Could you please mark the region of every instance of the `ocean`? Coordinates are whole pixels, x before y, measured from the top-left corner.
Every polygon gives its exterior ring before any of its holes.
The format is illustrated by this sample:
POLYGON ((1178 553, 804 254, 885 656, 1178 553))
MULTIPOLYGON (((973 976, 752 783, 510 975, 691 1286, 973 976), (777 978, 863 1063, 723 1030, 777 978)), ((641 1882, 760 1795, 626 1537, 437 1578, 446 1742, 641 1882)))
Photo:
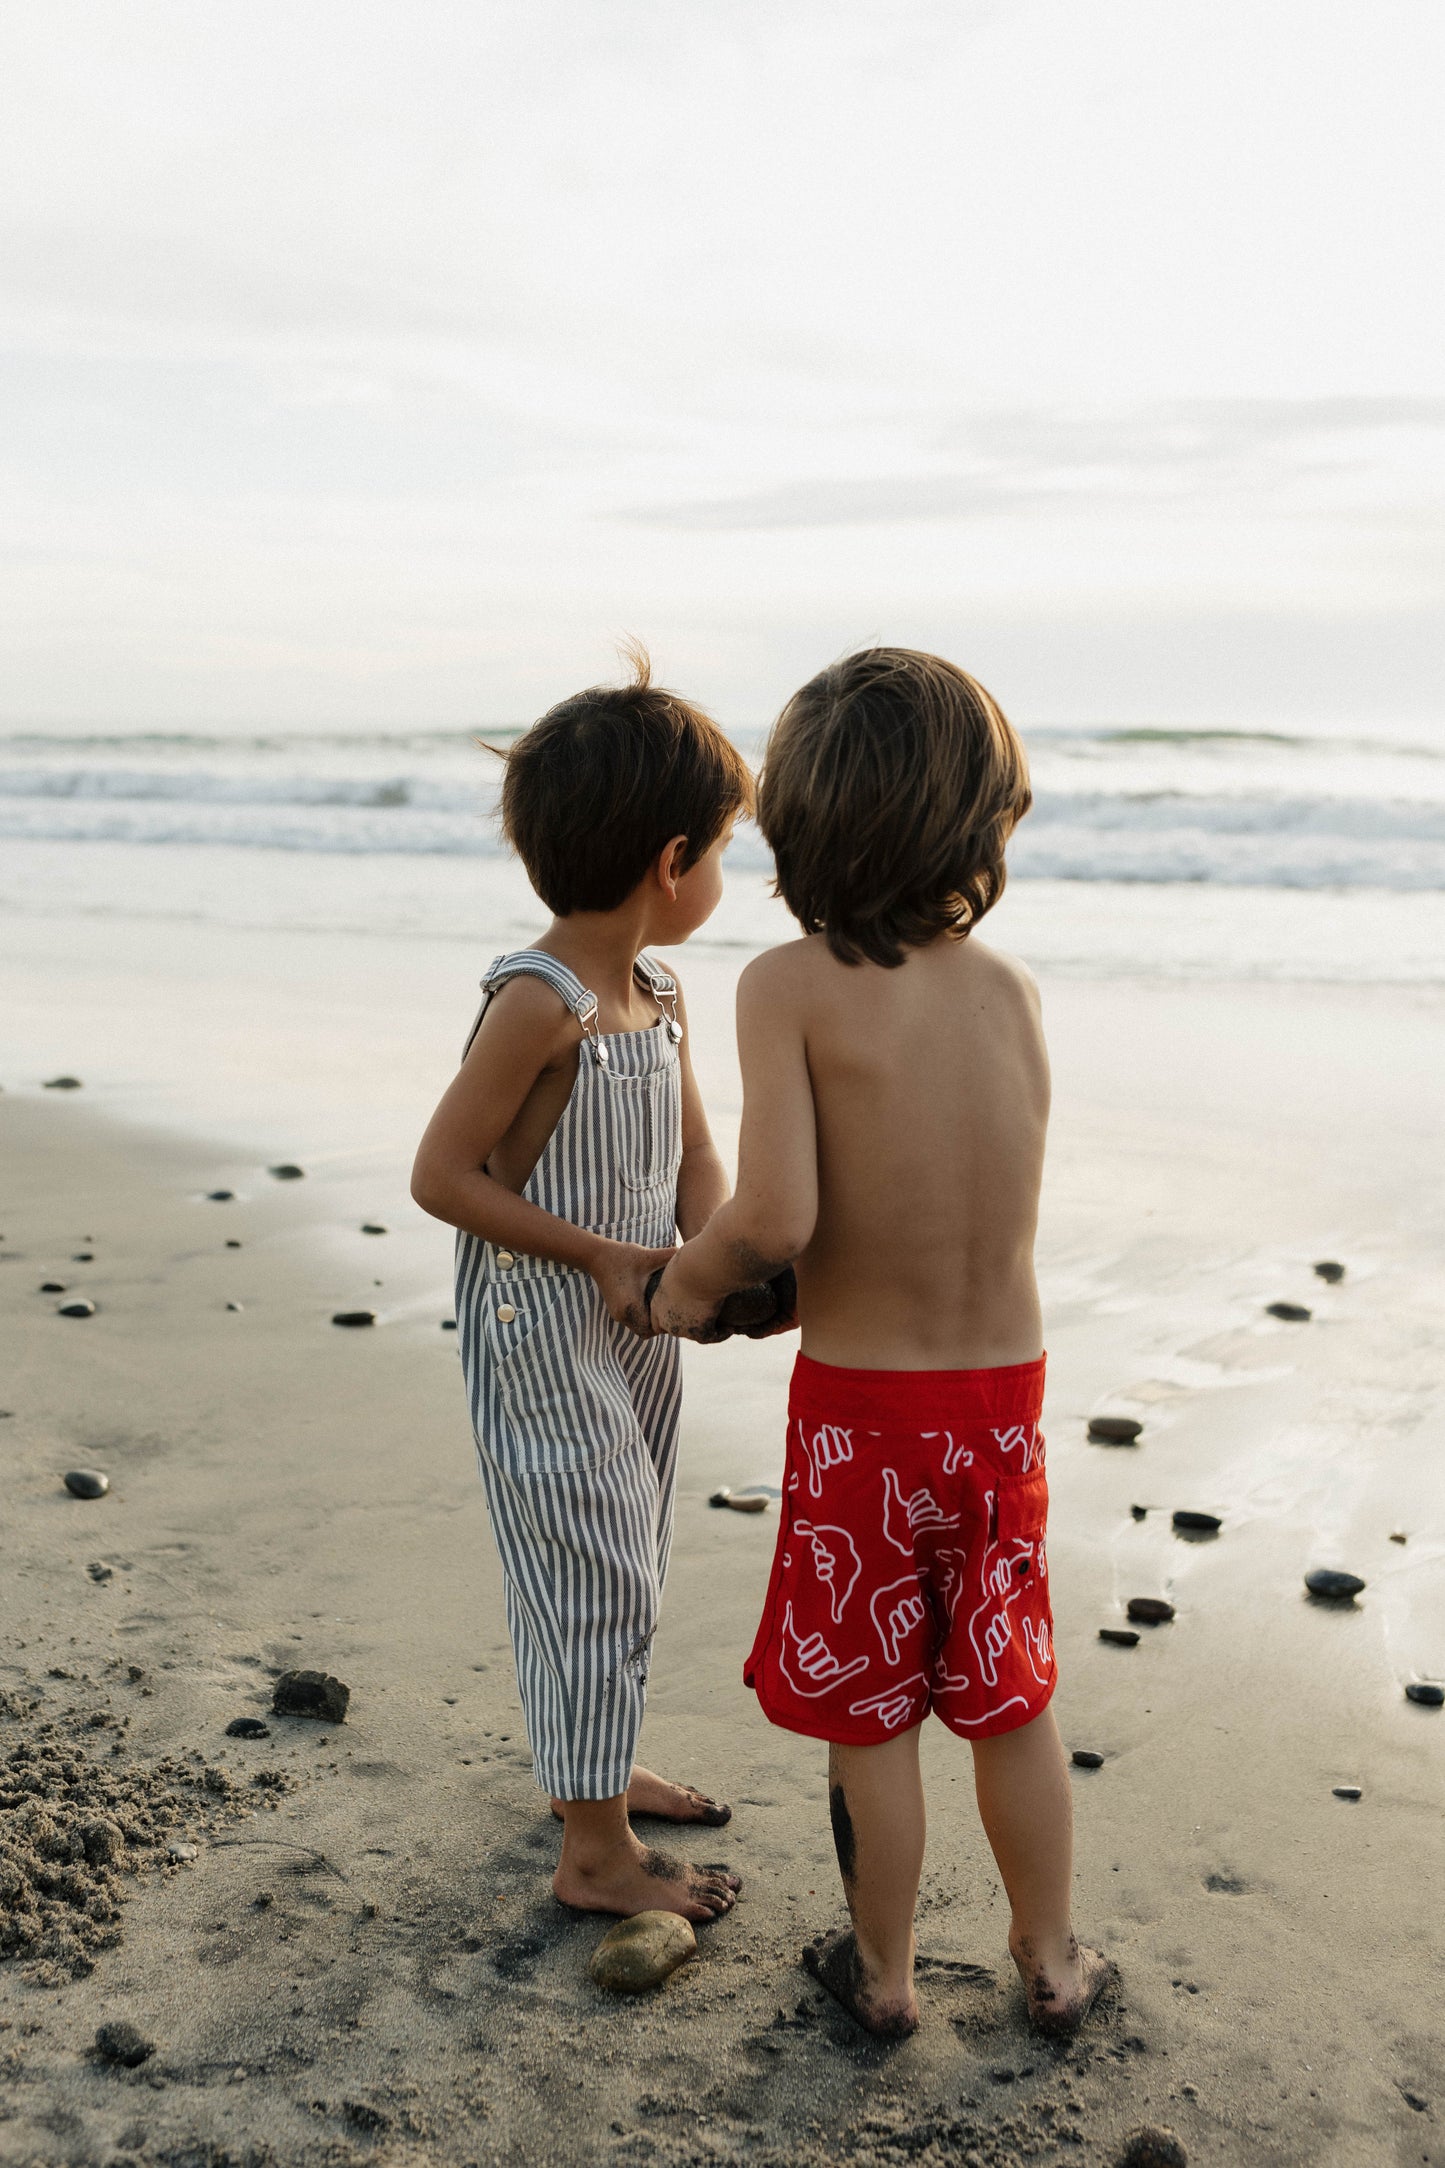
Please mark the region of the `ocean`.
MULTIPOLYGON (((994 921, 999 935, 1044 970, 1152 976, 1276 977, 1433 985, 1445 982, 1445 744, 1367 736, 1096 727, 1028 733, 1036 803, 1010 847, 1010 890, 994 921)), ((500 941, 533 936, 538 908, 495 831, 499 763, 464 732, 107 734, 78 731, 0 735, 0 914, 64 913, 322 932, 472 939, 483 926, 500 941)), ((768 894, 768 855, 756 830, 742 828, 729 855, 729 898, 704 938, 719 946, 754 948, 787 934, 787 922, 768 894)), ((763 736, 738 732, 744 750, 756 757, 763 736)))

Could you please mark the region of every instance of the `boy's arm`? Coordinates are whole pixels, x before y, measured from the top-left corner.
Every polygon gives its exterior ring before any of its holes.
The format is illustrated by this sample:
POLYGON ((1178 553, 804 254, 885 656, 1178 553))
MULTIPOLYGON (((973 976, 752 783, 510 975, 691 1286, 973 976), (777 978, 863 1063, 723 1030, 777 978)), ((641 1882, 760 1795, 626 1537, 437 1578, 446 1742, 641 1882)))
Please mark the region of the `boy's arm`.
POLYGON ((413 1199, 428 1213, 483 1240, 585 1271, 593 1277, 612 1317, 645 1337, 651 1333, 644 1293, 647 1277, 673 1253, 613 1241, 550 1214, 510 1190, 486 1171, 486 1160, 512 1124, 542 1071, 576 1044, 576 1020, 558 1010, 555 994, 538 982, 526 978, 510 981, 492 1001, 456 1076, 440 1102, 418 1148, 411 1183, 413 1199))
POLYGON ((677 1010, 685 1033, 680 1049, 682 1154, 677 1187, 677 1224, 684 1241, 698 1235, 729 1195, 729 1180, 712 1138, 704 1107, 691 1062, 685 1005, 680 985, 677 989, 677 1010))
POLYGON ((741 977, 738 994, 738 1042, 744 1089, 737 1190, 669 1264, 652 1302, 654 1328, 693 1337, 704 1335, 726 1293, 772 1278, 806 1249, 817 1218, 816 1127, 805 1040, 788 964, 777 951, 755 960, 741 977))

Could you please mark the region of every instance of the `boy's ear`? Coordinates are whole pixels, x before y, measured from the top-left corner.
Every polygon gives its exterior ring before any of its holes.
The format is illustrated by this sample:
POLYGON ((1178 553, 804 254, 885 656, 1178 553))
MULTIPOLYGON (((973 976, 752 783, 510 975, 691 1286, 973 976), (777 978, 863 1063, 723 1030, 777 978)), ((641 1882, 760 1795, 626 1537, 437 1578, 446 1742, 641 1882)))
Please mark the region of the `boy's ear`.
POLYGON ((658 859, 656 869, 659 883, 670 900, 676 900, 678 885, 684 871, 689 839, 684 835, 672 838, 665 846, 658 859))

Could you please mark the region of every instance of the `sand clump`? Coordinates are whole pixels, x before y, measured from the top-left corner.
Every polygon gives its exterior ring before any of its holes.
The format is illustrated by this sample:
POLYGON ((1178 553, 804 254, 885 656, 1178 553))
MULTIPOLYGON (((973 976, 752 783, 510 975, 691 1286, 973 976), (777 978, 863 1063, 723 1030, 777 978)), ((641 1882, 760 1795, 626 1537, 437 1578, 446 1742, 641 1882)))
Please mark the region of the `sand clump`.
POLYGON ((38 1698, 0 1691, 0 1719, 11 1742, 0 1763, 0 1959, 20 1960, 23 1976, 40 1987, 58 1987, 93 1970, 99 1954, 121 1940, 121 1911, 131 1878, 148 1870, 175 1871, 166 1847, 180 1836, 203 1834, 246 1809, 244 1791, 225 1769, 169 1757, 146 1763, 128 1751, 123 1734, 129 1718, 117 1718, 103 1698, 93 1707, 44 1716, 38 1698))

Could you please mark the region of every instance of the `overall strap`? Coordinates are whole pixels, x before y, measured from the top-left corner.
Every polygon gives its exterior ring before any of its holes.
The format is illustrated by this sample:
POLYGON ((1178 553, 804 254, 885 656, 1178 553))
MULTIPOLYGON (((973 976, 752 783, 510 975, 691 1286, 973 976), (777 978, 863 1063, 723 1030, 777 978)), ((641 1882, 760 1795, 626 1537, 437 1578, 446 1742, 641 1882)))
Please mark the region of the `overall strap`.
POLYGON ((567 966, 545 952, 529 949, 503 954, 494 959, 481 981, 482 1001, 463 1050, 463 1059, 470 1048, 494 993, 509 978, 525 975, 539 977, 554 990, 577 1018, 598 1062, 606 1067, 609 1055, 597 1031, 598 1004, 595 996, 567 966))
POLYGON ((649 991, 665 1014, 669 1036, 676 1045, 682 1040, 683 1032, 677 1014, 677 981, 655 958, 640 953, 634 967, 634 974, 649 991))

